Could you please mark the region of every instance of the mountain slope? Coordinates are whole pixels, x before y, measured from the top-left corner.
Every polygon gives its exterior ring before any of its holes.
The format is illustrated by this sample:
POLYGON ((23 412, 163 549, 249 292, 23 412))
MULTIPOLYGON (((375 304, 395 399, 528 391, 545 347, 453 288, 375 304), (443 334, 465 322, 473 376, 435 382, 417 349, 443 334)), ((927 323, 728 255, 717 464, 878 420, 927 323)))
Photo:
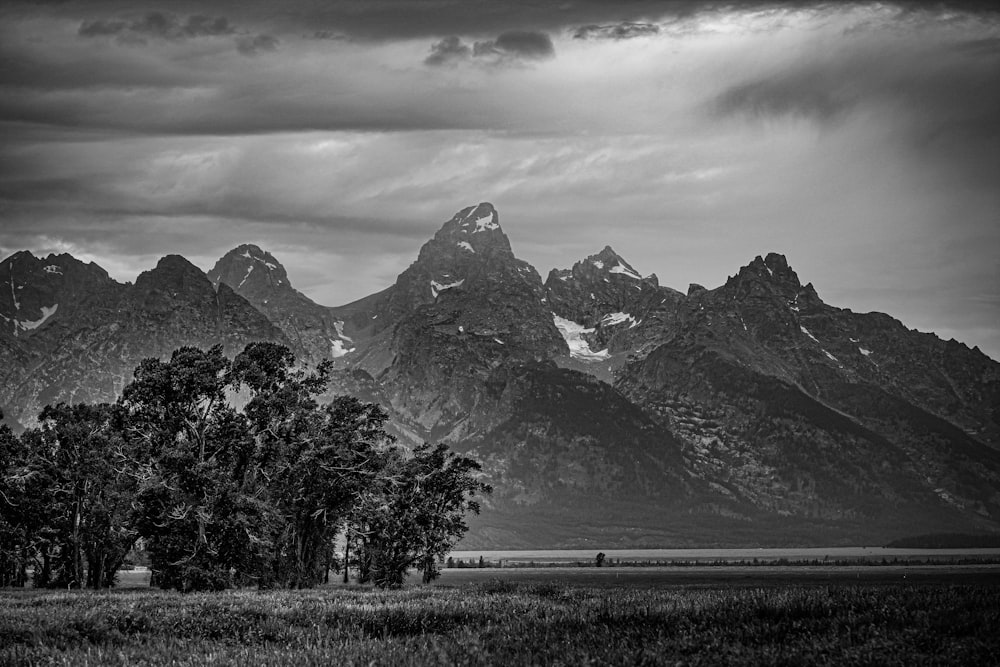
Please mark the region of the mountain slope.
POLYGON ((245 244, 235 248, 219 259, 207 276, 216 288, 224 284, 243 297, 281 329, 299 358, 314 364, 325 358, 339 358, 353 348, 353 341, 343 333, 344 322, 333 316, 330 309, 319 305, 292 287, 284 267, 271 254, 252 244, 245 244))
MULTIPOLYGON (((883 315, 860 315, 825 305, 811 285, 802 286, 783 256, 773 254, 754 260, 718 290, 697 290, 679 310, 678 329, 650 354, 632 360, 615 383, 631 399, 656 415, 686 443, 686 455, 697 476, 716 481, 754 506, 794 517, 858 519, 887 530, 908 523, 945 528, 954 521, 976 528, 995 527, 1000 515, 1000 460, 987 437, 978 440, 946 419, 955 413, 968 417, 977 435, 989 434, 988 415, 973 402, 924 400, 923 405, 912 400, 913 390, 901 388, 909 382, 922 387, 922 396, 957 398, 929 353, 921 367, 900 375, 879 366, 893 367, 923 348, 926 335, 887 325, 883 315)), ((978 352, 951 350, 974 383, 973 397, 995 396, 994 382, 997 366, 978 352)))
POLYGON ((480 547, 731 545, 869 543, 917 533, 1000 530, 1000 365, 974 348, 910 330, 884 313, 857 313, 827 305, 778 253, 757 257, 715 290, 692 285, 684 295, 639 272, 609 246, 542 280, 534 268, 516 256, 491 203, 465 207, 446 221, 390 287, 352 303, 330 309, 294 290, 279 260, 255 245, 240 245, 220 259, 208 276, 178 256, 168 256, 130 285, 113 282, 102 269, 60 254, 41 259, 20 252, 0 264, 0 405, 11 419, 27 424, 47 401, 112 400, 143 356, 164 356, 177 346, 222 344, 230 355, 254 339, 288 343, 307 364, 333 359, 331 393, 349 393, 381 403, 391 415, 390 430, 406 444, 440 440, 484 462, 484 474, 495 487, 465 544, 480 547))
MULTIPOLYGON (((15 291, 23 295, 18 312, 29 318, 36 314, 31 308, 48 308, 52 315, 39 325, 25 330, 22 323, 17 330, 18 349, 0 348, 5 353, 4 364, 10 369, 0 392, 0 402, 13 420, 25 425, 32 422, 45 404, 61 402, 94 402, 114 400, 144 357, 166 357, 176 348, 187 344, 205 347, 221 343, 228 354, 234 354, 253 340, 287 341, 280 331, 250 304, 224 285, 216 292, 206 275, 181 256, 171 255, 160 260, 157 267, 140 275, 134 285, 122 285, 112 280, 96 265, 85 265, 68 256, 34 261, 43 268, 24 273, 14 268, 15 291), (62 274, 44 268, 48 266, 62 267, 62 274), (28 279, 20 291, 19 277, 28 279)), ((28 258, 22 253, 13 257, 15 264, 28 264, 28 258)), ((10 258, 0 265, 3 272, 10 258)))

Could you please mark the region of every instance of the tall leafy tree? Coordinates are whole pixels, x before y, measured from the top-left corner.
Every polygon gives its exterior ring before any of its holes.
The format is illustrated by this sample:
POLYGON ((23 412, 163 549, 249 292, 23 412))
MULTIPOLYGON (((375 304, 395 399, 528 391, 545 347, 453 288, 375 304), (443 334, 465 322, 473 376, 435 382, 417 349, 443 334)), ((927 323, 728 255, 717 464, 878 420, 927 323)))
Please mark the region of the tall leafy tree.
POLYGON ((305 587, 322 582, 333 558, 335 539, 343 530, 358 549, 359 578, 387 588, 401 585, 408 568, 418 563, 427 582, 437 575, 436 563, 465 532, 464 514, 480 510, 475 497, 490 490, 478 480, 476 461, 453 454, 444 445, 419 447, 408 456, 385 431, 388 416, 379 406, 342 395, 322 405, 317 399, 326 389, 330 366, 326 362, 312 371, 297 367, 288 348, 270 343, 253 343, 230 362, 218 346, 205 350, 186 346, 175 351, 169 360, 145 359, 116 405, 58 405, 44 409, 38 427, 17 438, 4 428, 0 434, 0 583, 24 581, 28 559, 35 559, 36 585, 104 587, 113 583, 115 573, 138 536, 142 536, 152 561, 154 585, 186 591, 243 585, 305 587))
POLYGON ((0 424, 0 587, 25 585, 27 581, 27 572, 35 529, 31 517, 36 506, 28 502, 23 473, 24 451, 21 441, 6 424, 0 424))
POLYGON ((158 586, 180 590, 221 589, 253 578, 270 546, 267 537, 274 519, 270 506, 260 499, 258 491, 243 484, 254 446, 246 418, 237 412, 227 398, 230 382, 231 362, 223 356, 220 345, 206 351, 189 347, 177 349, 167 363, 148 358, 136 369, 134 381, 124 389, 121 402, 126 411, 135 454, 150 461, 138 497, 137 527, 145 539, 158 586))
POLYGON ((468 512, 478 513, 481 507, 475 497, 492 492, 490 486, 482 482, 477 474, 481 467, 473 459, 455 454, 444 444, 433 445, 425 444, 415 449, 411 456, 397 458, 387 469, 387 474, 363 496, 353 515, 360 573, 380 588, 396 588, 402 585, 408 569, 415 565, 421 570, 424 583, 428 583, 440 574, 436 564, 469 529, 464 518, 468 512))
POLYGON ((314 398, 326 388, 329 366, 323 363, 313 374, 294 368, 292 355, 286 348, 270 343, 253 343, 234 359, 233 376, 238 384, 249 389, 253 396, 244 408, 256 441, 256 472, 268 478, 268 497, 280 519, 277 533, 273 536, 272 583, 293 588, 312 586, 323 580, 336 536, 346 514, 356 501, 362 489, 380 473, 382 452, 391 444, 391 438, 383 431, 387 416, 377 405, 363 403, 352 397, 338 397, 321 407, 314 398))
POLYGON ((34 511, 22 512, 21 520, 30 535, 39 562, 35 569, 35 586, 83 587, 102 588, 113 585, 115 574, 138 536, 129 526, 130 505, 135 489, 135 481, 125 466, 124 446, 116 409, 114 405, 60 404, 46 407, 39 416, 40 426, 25 432, 22 437, 21 465, 17 475, 23 503, 37 507, 34 511))

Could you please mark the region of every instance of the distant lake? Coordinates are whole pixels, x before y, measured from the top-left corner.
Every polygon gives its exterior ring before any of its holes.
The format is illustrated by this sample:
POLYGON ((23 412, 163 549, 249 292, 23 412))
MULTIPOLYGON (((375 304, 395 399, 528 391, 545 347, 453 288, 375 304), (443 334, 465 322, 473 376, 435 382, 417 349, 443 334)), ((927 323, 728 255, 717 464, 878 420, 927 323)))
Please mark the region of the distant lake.
POLYGON ((910 549, 871 547, 814 547, 810 548, 747 548, 725 549, 605 549, 545 550, 467 550, 455 551, 448 555, 457 560, 478 560, 480 556, 489 561, 503 561, 513 563, 546 563, 593 562, 597 553, 603 551, 608 561, 697 561, 702 562, 725 561, 751 561, 756 558, 762 561, 785 559, 791 561, 836 560, 903 559, 953 559, 962 557, 995 558, 1000 559, 1000 548, 936 549, 910 549))

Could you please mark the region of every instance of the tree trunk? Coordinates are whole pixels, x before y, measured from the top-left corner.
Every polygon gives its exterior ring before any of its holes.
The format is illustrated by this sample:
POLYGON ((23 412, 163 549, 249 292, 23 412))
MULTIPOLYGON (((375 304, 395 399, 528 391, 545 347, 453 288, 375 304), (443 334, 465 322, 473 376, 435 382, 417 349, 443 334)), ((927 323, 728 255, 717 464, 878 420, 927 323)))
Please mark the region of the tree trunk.
POLYGON ((345 544, 343 568, 343 583, 347 585, 349 578, 348 574, 349 552, 350 542, 349 529, 345 529, 345 544))
POLYGON ((82 519, 82 493, 78 485, 75 494, 72 542, 72 571, 69 586, 73 588, 80 588, 83 584, 83 556, 80 541, 80 531, 82 519))

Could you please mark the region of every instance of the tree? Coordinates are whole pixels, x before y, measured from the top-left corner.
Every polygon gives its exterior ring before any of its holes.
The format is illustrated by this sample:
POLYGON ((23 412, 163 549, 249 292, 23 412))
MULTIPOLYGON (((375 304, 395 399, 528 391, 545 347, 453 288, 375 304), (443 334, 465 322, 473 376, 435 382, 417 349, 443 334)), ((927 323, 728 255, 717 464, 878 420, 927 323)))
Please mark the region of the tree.
POLYGON ((103 588, 112 585, 117 571, 138 535, 128 527, 129 506, 135 490, 134 480, 123 466, 123 442, 115 405, 62 404, 46 406, 39 416, 40 426, 23 433, 19 468, 16 475, 22 502, 27 508, 21 514, 21 522, 37 559, 34 581, 36 586, 80 587, 103 588))
POLYGON ((321 405, 316 398, 325 391, 331 366, 325 362, 312 371, 296 367, 290 350, 274 343, 251 343, 231 362, 218 346, 205 350, 187 346, 175 350, 168 361, 144 359, 116 405, 58 405, 42 411, 40 426, 18 438, 0 428, 0 582, 24 582, 28 559, 34 558, 36 585, 107 587, 135 541, 141 536, 151 559, 152 585, 184 591, 227 588, 236 585, 307 587, 324 581, 335 564, 334 543, 342 528, 353 547, 360 581, 372 580, 380 587, 400 586, 408 568, 418 562, 427 583, 438 575, 437 562, 465 532, 464 513, 480 511, 474 496, 491 490, 477 479, 478 463, 452 453, 443 445, 423 445, 407 456, 384 429, 389 416, 378 406, 343 395, 321 405))
POLYGON ((24 450, 21 440, 15 436, 6 424, 0 424, 0 587, 25 585, 34 529, 31 518, 36 505, 29 503, 25 487, 27 480, 23 477, 24 450))
POLYGON ((392 444, 392 438, 383 430, 388 417, 380 407, 344 395, 320 407, 314 398, 326 388, 329 364, 321 364, 313 374, 292 367, 293 357, 288 349, 272 343, 253 343, 234 359, 233 372, 236 383, 248 388, 252 396, 245 409, 255 438, 258 457, 255 463, 268 480, 268 497, 280 519, 279 531, 273 537, 274 548, 270 582, 293 588, 312 586, 322 582, 333 559, 334 540, 346 515, 362 492, 381 472, 384 454, 392 444))
POLYGON ((410 458, 400 457, 391 464, 382 483, 363 498, 354 514, 358 541, 358 558, 365 561, 361 567, 370 569, 371 579, 379 588, 395 588, 401 586, 408 568, 416 564, 422 572, 422 581, 427 584, 439 575, 438 562, 467 531, 465 516, 468 511, 479 513, 480 507, 475 496, 491 492, 491 487, 478 479, 479 464, 470 458, 452 453, 445 444, 431 445, 425 444, 416 448, 410 458))
POLYGON ((238 584, 300 588, 322 583, 333 560, 334 541, 346 515, 366 488, 381 475, 385 453, 391 449, 392 439, 383 431, 387 416, 378 406, 341 396, 322 406, 315 400, 328 383, 329 363, 310 372, 294 366, 294 356, 286 347, 270 343, 251 343, 230 363, 217 347, 204 351, 193 348, 178 349, 167 363, 148 359, 136 370, 135 380, 122 394, 137 452, 148 451, 151 464, 139 495, 139 529, 147 543, 159 586, 185 590, 222 588, 238 584), (242 410, 234 408, 237 398, 246 402, 242 410))
POLYGON ((205 351, 187 346, 174 351, 169 362, 147 359, 136 369, 134 381, 124 389, 121 400, 137 460, 148 459, 137 501, 137 526, 147 545, 157 586, 181 590, 218 589, 253 580, 271 548, 268 538, 275 520, 271 507, 261 495, 259 486, 245 484, 255 446, 247 420, 226 399, 231 386, 231 363, 222 354, 221 345, 205 351))

